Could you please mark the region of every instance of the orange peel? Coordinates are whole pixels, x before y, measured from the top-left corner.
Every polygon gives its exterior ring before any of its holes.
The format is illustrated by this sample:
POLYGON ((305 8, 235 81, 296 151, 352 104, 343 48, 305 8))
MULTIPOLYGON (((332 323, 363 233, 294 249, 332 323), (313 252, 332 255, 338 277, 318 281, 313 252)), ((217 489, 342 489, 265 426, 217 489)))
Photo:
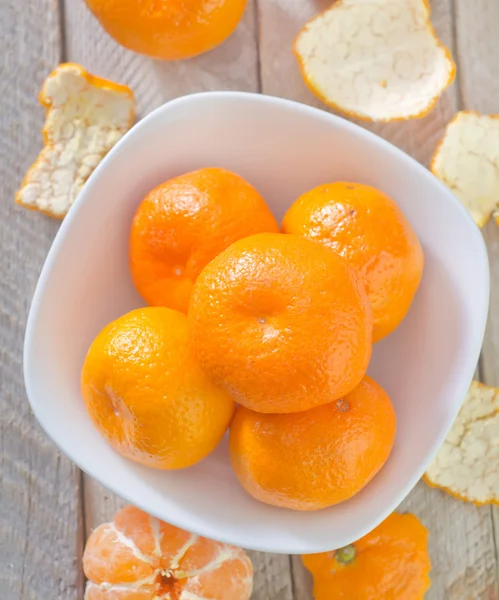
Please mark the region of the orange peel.
POLYGON ((105 155, 132 125, 135 117, 135 106, 133 93, 129 87, 90 75, 82 66, 72 63, 62 63, 45 79, 38 101, 46 110, 46 120, 43 128, 44 148, 27 172, 15 198, 17 203, 29 209, 37 210, 56 218, 64 218, 87 179, 105 155))
POLYGON ((427 0, 337 0, 331 7, 308 22, 295 39, 294 49, 304 80, 313 93, 329 106, 352 117, 373 121, 393 121, 426 116, 443 92, 455 78, 455 66, 450 52, 437 37, 430 21, 430 8, 427 0))
POLYGON ((492 215, 499 221, 499 139, 499 115, 484 115, 471 111, 460 111, 448 125, 443 138, 438 145, 430 165, 431 170, 454 194, 467 209, 479 227, 483 227, 492 215))
POLYGON ((423 478, 428 485, 438 488, 461 500, 479 505, 492 504, 499 504, 499 474, 497 467, 499 460, 499 388, 489 387, 474 380, 471 385, 462 407, 449 433, 423 478))

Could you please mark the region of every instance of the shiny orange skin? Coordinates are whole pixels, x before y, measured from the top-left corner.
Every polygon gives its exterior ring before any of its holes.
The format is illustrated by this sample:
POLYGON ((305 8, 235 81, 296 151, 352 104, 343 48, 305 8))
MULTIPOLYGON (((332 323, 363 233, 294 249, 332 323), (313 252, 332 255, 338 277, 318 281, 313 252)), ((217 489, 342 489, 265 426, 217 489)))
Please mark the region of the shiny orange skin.
POLYGON ((193 284, 201 271, 209 262, 236 240, 265 231, 278 232, 279 226, 260 194, 240 176, 227 170, 218 168, 205 168, 168 180, 150 192, 140 204, 133 220, 130 238, 130 269, 136 288, 148 304, 155 306, 165 306, 186 312, 193 284))
POLYGON ((189 58, 211 50, 223 42, 235 29, 242 17, 248 0, 85 0, 88 7, 109 35, 122 45, 135 52, 163 60, 173 60, 189 58))
POLYGON ((302 562, 314 577, 314 600, 423 600, 425 593, 430 587, 429 574, 431 567, 428 551, 428 532, 415 515, 393 513, 380 525, 371 532, 350 546, 340 550, 302 556, 302 562))
POLYGON ((238 407, 230 429, 230 454, 235 473, 245 490, 256 499, 265 503, 294 510, 307 511, 322 509, 347 500, 359 492, 379 471, 387 460, 393 446, 396 428, 396 418, 390 399, 381 386, 367 376, 352 392, 335 401, 303 412, 291 414, 263 414, 238 407))
POLYGON ((285 413, 303 410, 338 399, 356 386, 364 376, 371 354, 372 316, 368 298, 358 277, 338 255, 321 245, 296 236, 269 233, 252 236, 236 242, 210 263, 199 276, 194 287, 188 313, 192 328, 192 339, 196 355, 204 371, 214 382, 227 390, 239 404, 262 413, 285 413))
POLYGON ((203 373, 194 358, 189 342, 187 316, 167 308, 143 308, 132 311, 106 326, 96 337, 87 354, 81 374, 81 391, 89 414, 98 430, 112 447, 125 457, 141 464, 158 469, 177 469, 191 466, 206 457, 217 445, 227 430, 234 411, 234 404, 228 393, 214 386, 203 373))
POLYGON ((88 579, 85 600, 181 600, 185 598, 209 598, 213 600, 248 600, 251 594, 253 575, 251 560, 242 549, 194 535, 155 518, 132 506, 127 506, 115 515, 113 522, 102 524, 94 530, 87 541, 83 557, 84 573, 88 579))
POLYGON ((345 182, 338 182, 320 186, 302 195, 287 212, 282 223, 282 232, 303 236, 323 244, 341 255, 360 275, 368 293, 373 310, 374 322, 373 341, 377 342, 394 331, 407 314, 422 277, 424 258, 420 243, 410 224, 400 209, 387 195, 370 186, 345 182))

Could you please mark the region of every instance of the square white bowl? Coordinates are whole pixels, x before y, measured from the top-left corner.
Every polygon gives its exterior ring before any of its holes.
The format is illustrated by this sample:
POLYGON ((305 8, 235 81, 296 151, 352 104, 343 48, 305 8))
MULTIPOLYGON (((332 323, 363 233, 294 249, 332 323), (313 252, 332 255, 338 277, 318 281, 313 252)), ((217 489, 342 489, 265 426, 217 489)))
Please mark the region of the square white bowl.
POLYGON ((462 403, 478 359, 485 327, 489 292, 488 260, 481 234, 461 204, 423 167, 386 141, 336 116, 290 101, 246 93, 220 92, 192 95, 167 103, 139 122, 105 158, 88 181, 56 237, 38 282, 27 326, 24 362, 26 387, 33 411, 49 436, 84 471, 127 500, 159 518, 202 535, 257 550, 287 553, 312 553, 345 546, 370 531, 394 510, 417 482, 445 436, 462 403), (88 347, 99 330, 112 319, 143 304, 135 291, 128 270, 128 236, 133 213, 144 195, 160 182, 187 171, 208 166, 227 167, 248 179, 262 194, 279 219, 300 194, 316 185, 337 180, 349 180, 374 185, 392 197, 402 208, 423 243, 426 261, 423 281, 408 317, 394 334, 376 346, 369 372, 389 392, 397 412, 398 428, 395 446, 386 466, 363 491, 347 502, 319 512, 303 513, 271 507, 252 499, 239 485, 231 469, 225 442, 201 464, 180 472, 155 471, 125 460, 108 446, 90 423, 80 393, 80 370, 88 347))

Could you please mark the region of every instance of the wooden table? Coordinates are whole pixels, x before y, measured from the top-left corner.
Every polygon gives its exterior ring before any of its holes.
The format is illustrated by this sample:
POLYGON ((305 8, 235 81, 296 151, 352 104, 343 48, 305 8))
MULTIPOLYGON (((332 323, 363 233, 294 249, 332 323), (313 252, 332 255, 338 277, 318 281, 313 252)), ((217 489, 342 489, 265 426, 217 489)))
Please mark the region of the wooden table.
MULTIPOLYGON (((1 192, 0 253, 0 600, 82 600, 84 587, 81 558, 85 538, 95 525, 109 518, 123 502, 81 473, 49 440, 36 423, 26 399, 22 376, 22 345, 27 312, 42 263, 58 227, 57 222, 14 206, 13 197, 23 174, 40 150, 43 111, 35 101, 43 80, 59 61, 76 61, 98 75, 129 84, 135 91, 141 116, 167 100, 194 91, 224 89, 256 91, 320 105, 304 87, 289 46, 302 23, 329 4, 329 0, 249 0, 247 12, 236 33, 221 48, 196 59, 175 63, 163 63, 143 58, 121 48, 102 31, 81 0, 0 0, 0 188, 1 192)), ((452 50, 458 66, 457 81, 427 118, 410 122, 366 126, 427 164, 445 125, 458 109, 470 109, 499 114, 499 0, 432 0, 433 22, 440 36, 452 50)), ((497 548, 499 509, 488 507, 478 508, 453 499, 420 483, 400 508, 415 512, 429 529, 433 585, 426 598, 433 600, 490 600, 498 598, 499 577, 497 548)), ((311 600, 311 584, 297 557, 252 553, 256 574, 254 600, 311 600)), ((499 386, 498 346, 499 342, 499 229, 491 223, 485 232, 491 260, 492 282, 491 312, 482 356, 478 369, 481 380, 499 386)))

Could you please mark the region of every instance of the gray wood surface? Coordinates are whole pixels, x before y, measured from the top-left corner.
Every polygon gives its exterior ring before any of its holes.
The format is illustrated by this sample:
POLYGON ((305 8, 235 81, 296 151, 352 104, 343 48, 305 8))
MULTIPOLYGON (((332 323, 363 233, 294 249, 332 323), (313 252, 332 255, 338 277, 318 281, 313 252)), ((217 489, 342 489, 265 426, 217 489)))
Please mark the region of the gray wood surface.
MULTIPOLYGON (((456 51, 461 68, 458 81, 462 108, 494 114, 499 113, 499 64, 498 58, 499 22, 499 2, 490 2, 486 0, 475 0, 473 7, 465 0, 456 0, 456 51)), ((491 272, 491 290, 489 319, 479 367, 482 381, 490 385, 499 386, 499 229, 495 222, 490 222, 484 233, 488 249, 491 272)), ((494 506, 490 509, 496 545, 499 538, 499 508, 494 506)), ((496 560, 494 576, 497 582, 499 566, 496 560)), ((498 593, 496 583, 494 594, 498 593)))
POLYGON ((26 316, 41 266, 58 226, 56 222, 25 211, 13 205, 13 195, 25 171, 41 146, 40 124, 43 120, 43 111, 35 102, 41 85, 48 72, 61 60, 61 32, 58 3, 54 0, 33 0, 28 3, 2 0, 0 4, 0 98, 0 185, 1 193, 0 216, 0 596, 3 600, 60 598, 78 600, 82 597, 83 579, 80 568, 83 536, 81 528, 80 473, 56 448, 35 423, 25 396, 22 374, 22 348, 26 316))
MULTIPOLYGON (((307 19, 330 4, 330 0, 252 0, 237 32, 223 46, 199 58, 173 64, 153 61, 122 49, 101 30, 81 0, 0 0, 0 99, 0 391, 0 600, 82 600, 83 580, 80 563, 83 541, 95 526, 111 517, 124 502, 78 471, 43 434, 31 414, 22 383, 22 342, 27 312, 38 274, 58 224, 46 217, 13 206, 13 196, 23 174, 40 149, 43 113, 36 99, 42 81, 56 64, 64 59, 79 62, 92 72, 131 85, 136 93, 140 117, 167 100, 189 92, 216 89, 239 89, 281 96, 323 107, 303 84, 290 49, 293 38, 307 19)), ((499 1, 487 0, 432 0, 433 22, 442 39, 452 48, 458 67, 458 78, 428 117, 411 122, 365 126, 393 142, 426 165, 446 123, 458 109, 466 108, 499 113, 499 1)), ((429 529, 433 584, 427 600, 497 600, 499 579, 496 542, 499 531, 499 509, 466 505, 420 483, 400 508, 417 514, 429 529)), ((311 582, 298 557, 251 553, 256 570, 254 600, 312 600, 311 582)), ((499 386, 499 229, 491 222, 485 233, 491 261, 492 285, 491 312, 480 367, 482 380, 499 386)))

